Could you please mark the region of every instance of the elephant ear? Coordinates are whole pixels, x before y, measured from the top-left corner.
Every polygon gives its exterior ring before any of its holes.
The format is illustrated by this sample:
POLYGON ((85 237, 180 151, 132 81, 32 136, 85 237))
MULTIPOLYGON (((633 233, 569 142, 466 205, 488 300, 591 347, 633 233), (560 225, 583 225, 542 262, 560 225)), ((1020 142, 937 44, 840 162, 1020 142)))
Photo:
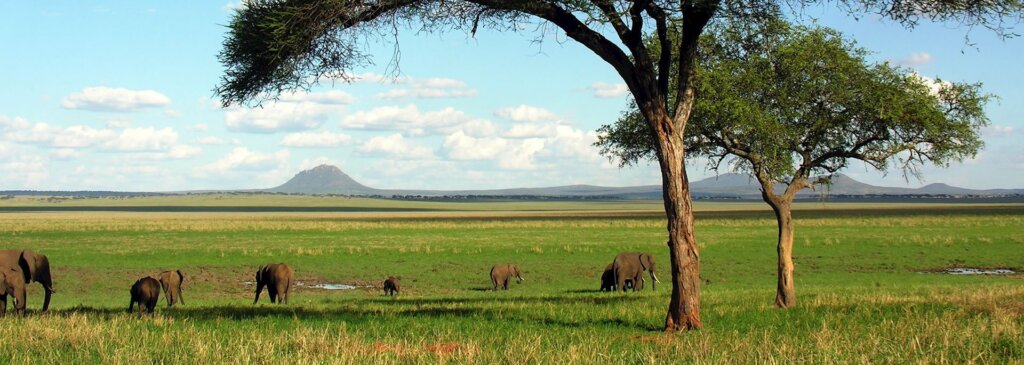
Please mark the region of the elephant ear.
POLYGON ((0 295, 3 295, 7 293, 8 289, 8 287, 6 277, 7 273, 3 271, 0 271, 0 295))

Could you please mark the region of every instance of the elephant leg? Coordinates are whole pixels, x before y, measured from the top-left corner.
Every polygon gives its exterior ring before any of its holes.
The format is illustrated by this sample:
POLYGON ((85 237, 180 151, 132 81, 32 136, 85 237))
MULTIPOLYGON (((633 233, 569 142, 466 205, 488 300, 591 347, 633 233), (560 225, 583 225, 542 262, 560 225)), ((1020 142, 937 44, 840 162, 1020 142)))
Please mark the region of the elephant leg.
POLYGON ((177 289, 177 293, 176 297, 177 301, 181 303, 183 305, 185 304, 183 299, 182 290, 180 286, 177 289))
POLYGON ((7 300, 7 296, 8 295, 4 294, 0 296, 0 317, 4 317, 6 313, 7 300))
POLYGON ((257 303, 262 292, 264 288, 265 283, 257 283, 256 291, 255 292, 255 296, 253 304, 257 303))

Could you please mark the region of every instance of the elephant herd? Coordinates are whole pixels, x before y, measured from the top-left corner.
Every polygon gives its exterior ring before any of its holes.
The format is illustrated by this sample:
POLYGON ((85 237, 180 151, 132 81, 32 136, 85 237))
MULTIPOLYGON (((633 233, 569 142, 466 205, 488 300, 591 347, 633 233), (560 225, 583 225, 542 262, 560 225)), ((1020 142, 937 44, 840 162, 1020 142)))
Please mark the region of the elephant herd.
MULTIPOLYGON (((48 309, 53 290, 48 257, 28 250, 0 250, 0 316, 6 315, 7 295, 13 296, 16 315, 24 315, 26 304, 26 285, 38 281, 44 288, 45 297, 42 311, 48 309)), ((648 272, 652 280, 652 290, 659 281, 655 273, 655 261, 649 253, 637 252, 625 252, 617 255, 602 273, 600 291, 612 291, 643 290, 645 283, 644 272, 648 272)), ((184 276, 180 270, 163 271, 155 277, 147 276, 139 279, 131 286, 129 312, 137 305, 139 311, 153 312, 162 290, 169 308, 178 303, 184 304, 182 293, 184 276)), ((255 273, 255 291, 253 304, 258 303, 261 294, 266 287, 271 302, 287 304, 295 282, 293 269, 283 262, 260 267, 255 273)), ((508 290, 510 281, 514 279, 520 283, 524 280, 518 266, 513 264, 499 264, 492 267, 490 277, 494 290, 508 290)), ((384 295, 396 295, 400 289, 400 279, 391 275, 383 283, 384 295)))

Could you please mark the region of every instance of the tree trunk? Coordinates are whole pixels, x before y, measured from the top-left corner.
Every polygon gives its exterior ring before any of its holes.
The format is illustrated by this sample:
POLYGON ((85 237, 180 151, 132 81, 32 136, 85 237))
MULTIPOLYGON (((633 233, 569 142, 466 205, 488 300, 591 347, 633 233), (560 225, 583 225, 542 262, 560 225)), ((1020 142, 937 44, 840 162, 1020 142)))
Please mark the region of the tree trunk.
POLYGON ((685 157, 682 134, 682 128, 672 128, 671 118, 663 114, 657 116, 659 122, 656 134, 659 145, 659 163, 661 167, 664 205, 667 218, 668 244, 670 255, 670 265, 672 276, 672 292, 664 329, 666 331, 676 331, 698 329, 702 327, 699 310, 700 304, 700 272, 698 246, 694 236, 693 209, 689 186, 684 163, 685 157))
POLYGON ((794 263, 792 258, 794 231, 794 226, 792 216, 791 199, 772 206, 777 219, 778 231, 777 251, 778 257, 778 281, 775 305, 780 308, 792 308, 796 306, 796 298, 793 275, 794 271, 794 263))

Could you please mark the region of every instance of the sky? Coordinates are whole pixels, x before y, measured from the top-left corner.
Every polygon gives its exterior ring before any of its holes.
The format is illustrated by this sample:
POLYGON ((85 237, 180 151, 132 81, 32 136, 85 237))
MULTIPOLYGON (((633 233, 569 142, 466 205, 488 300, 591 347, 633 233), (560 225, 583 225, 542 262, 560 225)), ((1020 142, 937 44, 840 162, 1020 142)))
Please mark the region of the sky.
MULTIPOLYGON (((221 107, 213 92, 224 70, 217 59, 235 3, 212 1, 0 1, 0 168, 0 189, 158 191, 267 188, 279 185, 299 171, 324 163, 335 165, 363 184, 378 188, 439 189, 475 189, 586 184, 616 186, 661 184, 656 163, 619 169, 593 148, 597 127, 613 122, 629 102, 626 87, 611 67, 583 47, 558 35, 536 42, 536 34, 482 30, 473 36, 460 32, 425 34, 401 28, 398 59, 391 44, 367 44, 376 64, 354 71, 360 79, 353 83, 329 82, 306 92, 289 93, 261 108, 221 107)), ((975 158, 945 167, 924 167, 923 178, 906 180, 899 172, 881 173, 856 163, 843 172, 861 181, 878 185, 915 187, 937 182, 972 188, 1024 188, 1024 93, 1020 59, 1024 58, 1024 39, 1003 40, 984 29, 967 30, 952 24, 922 24, 911 30, 870 15, 855 19, 830 8, 805 9, 798 20, 836 28, 872 52, 872 61, 898 63, 926 77, 983 83, 985 91, 1001 98, 986 108, 992 124, 982 131, 987 147, 975 158)), ((716 175, 698 160, 687 167, 692 180, 716 175)))

